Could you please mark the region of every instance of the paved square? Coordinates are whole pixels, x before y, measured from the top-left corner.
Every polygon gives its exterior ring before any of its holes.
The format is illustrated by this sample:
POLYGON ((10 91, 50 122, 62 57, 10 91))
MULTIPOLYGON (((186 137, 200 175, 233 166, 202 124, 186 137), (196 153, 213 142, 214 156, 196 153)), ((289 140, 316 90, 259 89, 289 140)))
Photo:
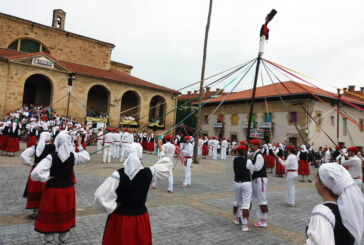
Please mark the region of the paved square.
MULTIPOLYGON (((268 193, 269 214, 268 219, 269 228, 263 229, 253 228, 252 232, 246 233, 241 232, 241 227, 235 225, 231 222, 233 197, 232 188, 233 173, 232 166, 232 159, 229 155, 225 161, 200 160, 200 164, 192 166, 192 186, 187 188, 181 188, 184 176, 183 167, 179 162, 174 172, 174 193, 167 193, 167 180, 158 181, 158 189, 150 189, 147 202, 152 228, 153 244, 297 244, 303 244, 305 240, 304 232, 314 206, 321 201, 314 188, 314 184, 298 182, 296 186, 296 197, 297 207, 290 208, 285 206, 285 179, 269 174, 268 193)), ((22 196, 30 168, 20 164, 19 152, 16 157, 0 156, 0 244, 41 244, 44 236, 34 231, 34 222, 28 219, 27 215, 30 211, 24 209, 26 201, 22 196)), ((77 214, 76 227, 70 231, 69 244, 101 244, 102 237, 107 215, 99 212, 92 206, 93 194, 103 180, 122 165, 113 159, 111 164, 101 164, 101 155, 93 155, 91 162, 75 167, 77 182, 76 186, 77 214)), ((142 163, 146 166, 152 165, 157 159, 156 155, 144 154, 142 163)), ((250 222, 254 221, 257 205, 253 205, 250 222)), ((92 153, 96 148, 92 146, 87 149, 92 153)), ((311 168, 313 180, 315 168, 311 168)), ((26 147, 22 144, 22 149, 26 147)))

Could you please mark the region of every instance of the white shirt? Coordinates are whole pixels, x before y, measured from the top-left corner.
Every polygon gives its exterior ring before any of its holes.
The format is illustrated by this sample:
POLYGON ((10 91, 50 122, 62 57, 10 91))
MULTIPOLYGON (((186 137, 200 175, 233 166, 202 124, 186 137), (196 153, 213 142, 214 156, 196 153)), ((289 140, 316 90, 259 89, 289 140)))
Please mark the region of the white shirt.
POLYGON ((279 162, 285 167, 286 167, 286 170, 298 170, 298 160, 297 156, 293 154, 289 154, 289 155, 286 160, 285 162, 283 159, 279 158, 279 162))
POLYGON ((260 150, 259 149, 255 151, 253 155, 253 157, 256 157, 256 160, 254 166, 254 171, 258 172, 259 171, 263 168, 264 164, 264 159, 262 155, 260 154, 257 155, 257 154, 260 150))
POLYGON ((184 156, 187 157, 192 157, 193 155, 193 145, 189 142, 190 143, 185 143, 183 151, 182 151, 184 156))
POLYGON ((174 156, 174 155, 176 147, 175 149, 175 146, 170 142, 166 142, 166 143, 162 145, 162 148, 164 153, 166 157, 169 157, 172 161, 174 156))
POLYGON ((223 147, 227 148, 228 147, 228 143, 227 140, 223 140, 221 144, 221 148, 225 148, 223 147))
POLYGON ((114 133, 113 137, 114 135, 114 142, 119 143, 120 143, 122 134, 120 132, 118 133, 114 133))
POLYGON ((361 170, 362 160, 356 155, 352 157, 351 156, 348 160, 344 160, 344 158, 342 158, 342 160, 341 164, 344 166, 349 166, 349 168, 348 170, 352 178, 357 178, 359 177, 361 181, 362 177, 362 168, 361 170))
POLYGON ((109 132, 106 134, 105 135, 105 143, 113 143, 114 142, 114 138, 113 133, 109 132))
POLYGON ((99 131, 97 135, 97 139, 99 140, 103 140, 103 132, 101 131, 99 131))

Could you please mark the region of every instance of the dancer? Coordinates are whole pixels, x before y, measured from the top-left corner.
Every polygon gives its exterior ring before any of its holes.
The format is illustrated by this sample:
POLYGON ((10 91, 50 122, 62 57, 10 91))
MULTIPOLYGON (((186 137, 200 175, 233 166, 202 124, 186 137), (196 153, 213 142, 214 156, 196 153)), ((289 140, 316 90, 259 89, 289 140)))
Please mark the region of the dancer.
POLYGON ((291 145, 290 145, 286 147, 288 154, 286 161, 285 161, 277 156, 276 157, 277 161, 279 161, 286 169, 286 187, 287 199, 286 206, 293 207, 295 206, 295 184, 297 180, 298 176, 297 174, 298 164, 298 160, 296 155, 295 154, 295 146, 291 145))
POLYGON ((24 164, 31 167, 23 197, 27 198, 26 209, 33 209, 33 213, 29 215, 29 218, 34 219, 36 218, 43 190, 46 184, 38 181, 36 182, 31 179, 31 174, 34 169, 40 161, 50 154, 55 153, 55 146, 51 142, 51 134, 47 132, 42 132, 40 135, 39 141, 37 145, 32 146, 28 148, 20 155, 21 161, 24 164), (34 156, 34 161, 32 160, 34 156))
POLYGON ((77 141, 79 145, 79 153, 73 153, 74 149, 71 143, 71 137, 64 133, 57 136, 57 142, 58 152, 50 154, 40 162, 38 164, 31 173, 31 180, 36 181, 47 182, 43 191, 38 214, 35 223, 35 231, 45 234, 44 237, 46 244, 53 244, 55 233, 59 233, 59 244, 67 244, 68 237, 70 229, 75 226, 75 213, 76 205, 74 184, 72 179, 72 175, 74 166, 90 160, 90 157, 87 151, 83 150, 81 144, 82 138, 78 137, 77 141))
MULTIPOLYGON (((124 167, 116 171, 99 186, 95 193, 94 200, 94 204, 101 210, 109 214, 106 222, 102 244, 105 245, 111 244, 126 245, 147 245, 152 244, 152 237, 148 211, 145 205, 150 184, 152 180, 153 176, 159 178, 164 178, 168 177, 171 171, 173 163, 169 157, 160 158, 158 162, 153 166, 143 168, 141 162, 143 147, 138 143, 132 143, 130 147, 130 152, 128 157, 124 163, 124 167)), ((158 139, 158 146, 161 152, 163 151, 162 146, 162 140, 158 139)))
POLYGON ((234 158, 233 164, 234 174, 235 175, 233 184, 234 196, 235 198, 233 210, 234 217, 233 222, 238 225, 240 220, 242 224, 242 231, 246 232, 252 230, 248 225, 249 213, 252 191, 251 176, 254 171, 254 166, 251 160, 247 159, 247 149, 245 145, 241 145, 233 149, 236 155, 238 156, 234 158))
POLYGON ((312 182, 310 178, 310 171, 309 167, 308 158, 309 153, 307 150, 305 145, 301 145, 300 149, 297 154, 297 158, 299 159, 298 166, 298 175, 302 175, 302 180, 301 178, 300 182, 304 182, 305 181, 304 179, 305 175, 309 183, 313 183, 312 182))
POLYGON ((107 128, 106 130, 106 134, 104 136, 104 148, 103 159, 103 163, 110 163, 111 161, 112 143, 113 145, 114 140, 114 136, 111 128, 107 128))
POLYGON ((358 187, 354 182, 348 171, 338 164, 324 164, 320 166, 315 179, 315 186, 318 193, 322 198, 324 203, 318 205, 313 209, 311 218, 306 231, 307 238, 306 245, 314 245, 318 244, 323 245, 341 244, 350 245, 356 244, 357 245, 361 244, 364 225, 363 213, 364 207, 364 200, 363 195, 358 187))
POLYGON ((102 149, 104 138, 104 134, 102 128, 100 128, 98 129, 97 138, 97 154, 100 155, 101 155, 102 149))
POLYGON ((191 142, 191 137, 189 136, 185 136, 184 139, 185 143, 183 147, 182 151, 184 158, 185 173, 185 177, 182 187, 186 187, 190 185, 191 185, 191 168, 193 153, 193 146, 191 142))
POLYGON ((226 139, 225 138, 225 137, 222 138, 221 147, 221 160, 225 160, 226 159, 226 155, 228 146, 228 143, 226 139))
MULTIPOLYGON (((285 172, 284 165, 283 167, 277 159, 275 163, 276 167, 276 176, 281 177, 283 177, 283 175, 285 172)), ((281 144, 276 144, 276 148, 274 154, 280 158, 281 159, 283 159, 283 155, 284 151, 283 144, 279 143, 281 144)))
POLYGON ((362 161, 358 156, 358 148, 356 147, 351 147, 347 148, 347 156, 343 153, 341 153, 342 158, 346 160, 342 160, 341 164, 345 167, 345 166, 349 167, 348 170, 354 181, 358 186, 361 190, 362 184, 363 173, 361 168, 362 166, 362 161))

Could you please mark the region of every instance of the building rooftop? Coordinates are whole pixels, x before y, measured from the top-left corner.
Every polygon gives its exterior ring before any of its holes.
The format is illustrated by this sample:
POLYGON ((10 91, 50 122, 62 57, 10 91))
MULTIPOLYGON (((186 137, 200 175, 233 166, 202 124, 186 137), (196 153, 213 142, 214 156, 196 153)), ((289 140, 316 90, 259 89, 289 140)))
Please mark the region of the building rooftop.
POLYGON ((41 56, 45 56, 56 62, 71 72, 82 75, 98 78, 104 79, 112 81, 117 82, 128 84, 135 86, 139 86, 157 90, 169 92, 175 94, 179 93, 172 89, 152 83, 130 75, 126 73, 121 72, 114 69, 106 70, 101 69, 87 66, 68 62, 58 60, 54 57, 48 53, 43 52, 31 53, 24 53, 12 50, 0 48, 0 59, 11 61, 12 60, 21 59, 31 57, 41 56))

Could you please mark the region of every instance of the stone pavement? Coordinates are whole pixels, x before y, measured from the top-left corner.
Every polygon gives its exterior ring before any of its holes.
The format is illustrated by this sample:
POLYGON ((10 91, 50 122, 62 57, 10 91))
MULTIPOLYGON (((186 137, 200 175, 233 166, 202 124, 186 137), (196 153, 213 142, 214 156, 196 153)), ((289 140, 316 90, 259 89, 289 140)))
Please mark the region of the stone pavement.
MULTIPOLYGON (((321 202, 316 192, 313 184, 297 182, 296 193, 297 207, 285 207, 285 179, 269 175, 268 194, 269 213, 268 218, 268 228, 264 229, 253 228, 252 232, 245 233, 241 232, 241 227, 235 225, 231 222, 233 197, 232 188, 233 173, 232 168, 232 159, 229 155, 226 161, 201 160, 199 165, 192 165, 192 186, 187 188, 181 188, 184 176, 183 167, 179 162, 174 171, 174 193, 167 193, 167 180, 159 180, 158 189, 149 190, 147 205, 152 226, 153 244, 296 244, 303 244, 305 240, 304 232, 314 206, 321 202)), ((41 244, 43 236, 33 230, 34 226, 32 221, 27 218, 29 211, 24 209, 26 201, 22 196, 30 168, 20 164, 19 152, 16 157, 10 157, 0 156, 0 244, 41 244)), ((70 244, 100 244, 102 237, 107 215, 99 212, 92 205, 93 195, 96 189, 104 180, 108 176, 122 165, 115 160, 110 164, 101 164, 101 155, 93 155, 91 161, 83 165, 75 167, 77 185, 76 183, 77 216, 76 227, 71 231, 69 240, 70 244)), ((152 165, 157 159, 156 155, 144 154, 142 163, 146 166, 152 165)), ((254 204, 250 222, 254 222, 257 205, 254 204)), ((96 147, 88 147, 89 152, 93 152, 96 147)), ((315 169, 311 167, 312 180, 315 169)))

